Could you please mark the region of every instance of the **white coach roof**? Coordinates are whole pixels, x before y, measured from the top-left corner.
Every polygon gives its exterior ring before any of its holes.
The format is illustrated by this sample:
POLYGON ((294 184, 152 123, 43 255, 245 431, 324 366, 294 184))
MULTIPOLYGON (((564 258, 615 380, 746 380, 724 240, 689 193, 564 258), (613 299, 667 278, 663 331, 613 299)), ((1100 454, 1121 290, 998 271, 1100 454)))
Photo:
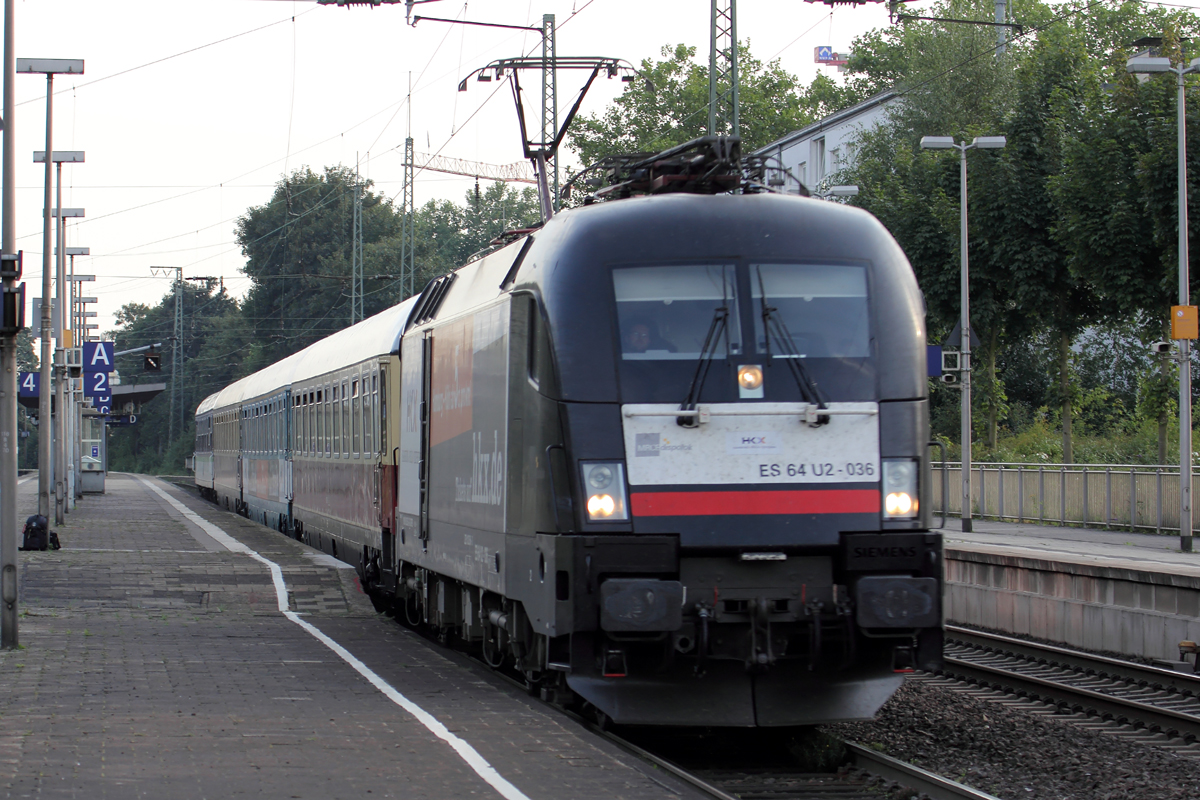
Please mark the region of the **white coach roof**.
POLYGON ((235 382, 201 402, 196 411, 196 415, 277 393, 297 382, 306 380, 373 357, 397 352, 405 323, 413 306, 419 298, 418 294, 370 318, 333 334, 282 360, 235 382))

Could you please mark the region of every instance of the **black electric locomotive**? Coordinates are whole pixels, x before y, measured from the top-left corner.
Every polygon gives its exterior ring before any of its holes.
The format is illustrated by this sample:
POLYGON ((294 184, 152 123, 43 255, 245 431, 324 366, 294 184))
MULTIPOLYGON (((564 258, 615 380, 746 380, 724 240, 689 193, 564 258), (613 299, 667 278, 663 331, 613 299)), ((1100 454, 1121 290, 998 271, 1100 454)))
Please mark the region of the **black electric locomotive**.
POLYGON ((286 488, 269 507, 242 495, 231 502, 355 565, 370 592, 407 619, 477 646, 488 663, 517 671, 549 700, 580 704, 619 724, 781 726, 870 718, 913 666, 934 667, 941 658, 941 536, 930 531, 924 311, 913 272, 899 246, 876 219, 861 210, 813 199, 759 191, 705 139, 680 159, 642 162, 614 177, 605 200, 562 212, 534 231, 429 284, 419 297, 355 327, 375 325, 370 340, 350 329, 312 347, 325 349, 206 400, 198 415, 248 421, 235 409, 279 397, 281 431, 276 455, 286 488), (359 389, 340 375, 350 366, 381 381, 373 401, 354 405, 359 389), (361 494, 345 489, 354 470, 365 477, 361 494), (301 469, 312 473, 299 504, 301 469))

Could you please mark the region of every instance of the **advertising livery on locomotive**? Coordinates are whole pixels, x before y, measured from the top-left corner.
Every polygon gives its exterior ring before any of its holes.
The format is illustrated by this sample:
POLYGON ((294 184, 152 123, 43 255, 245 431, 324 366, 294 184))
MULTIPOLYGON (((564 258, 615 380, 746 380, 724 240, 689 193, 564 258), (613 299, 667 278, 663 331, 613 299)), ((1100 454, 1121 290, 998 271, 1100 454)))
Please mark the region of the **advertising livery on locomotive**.
MULTIPOLYGON (((645 193, 561 212, 540 228, 430 283, 421 294, 207 397, 197 411, 197 482, 204 495, 353 564, 379 606, 476 648, 489 664, 516 672, 545 697, 621 724, 780 726, 870 718, 898 686, 906 668, 935 666, 941 657, 941 536, 930 531, 924 310, 913 272, 899 246, 872 215, 837 203, 767 192, 718 193, 655 174, 693 168, 666 161, 646 166, 613 195, 645 193)), ((712 158, 711 139, 692 150, 712 158)))

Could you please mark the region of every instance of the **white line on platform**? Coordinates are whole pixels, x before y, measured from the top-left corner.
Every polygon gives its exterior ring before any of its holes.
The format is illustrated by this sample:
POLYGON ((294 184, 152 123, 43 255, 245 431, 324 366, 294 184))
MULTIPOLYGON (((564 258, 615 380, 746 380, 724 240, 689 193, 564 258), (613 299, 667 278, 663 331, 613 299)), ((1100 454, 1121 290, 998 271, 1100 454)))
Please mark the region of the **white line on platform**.
POLYGON ((531 800, 502 776, 468 743, 450 731, 432 715, 408 699, 351 653, 318 629, 289 610, 287 591, 280 566, 230 536, 218 527, 200 516, 146 478, 138 476, 140 481, 163 498, 188 519, 230 550, 248 555, 268 568, 272 576, 280 612, 335 653, 394 703, 412 715, 436 736, 444 741, 484 780, 507 800, 531 800))

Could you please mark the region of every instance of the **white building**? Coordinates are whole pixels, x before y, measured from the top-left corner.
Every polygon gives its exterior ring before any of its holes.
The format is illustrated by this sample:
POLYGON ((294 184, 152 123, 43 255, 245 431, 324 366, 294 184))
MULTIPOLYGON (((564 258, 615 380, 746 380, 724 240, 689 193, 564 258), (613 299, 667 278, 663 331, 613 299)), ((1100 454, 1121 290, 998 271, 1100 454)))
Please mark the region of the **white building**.
MULTIPOLYGON (((883 120, 891 103, 897 98, 897 93, 889 90, 880 93, 860 103, 838 112, 787 135, 755 151, 752 155, 778 158, 794 177, 812 191, 822 188, 826 178, 848 165, 853 159, 853 140, 862 129, 873 127, 883 120)), ((798 193, 795 183, 789 180, 785 183, 784 192, 798 193)))

